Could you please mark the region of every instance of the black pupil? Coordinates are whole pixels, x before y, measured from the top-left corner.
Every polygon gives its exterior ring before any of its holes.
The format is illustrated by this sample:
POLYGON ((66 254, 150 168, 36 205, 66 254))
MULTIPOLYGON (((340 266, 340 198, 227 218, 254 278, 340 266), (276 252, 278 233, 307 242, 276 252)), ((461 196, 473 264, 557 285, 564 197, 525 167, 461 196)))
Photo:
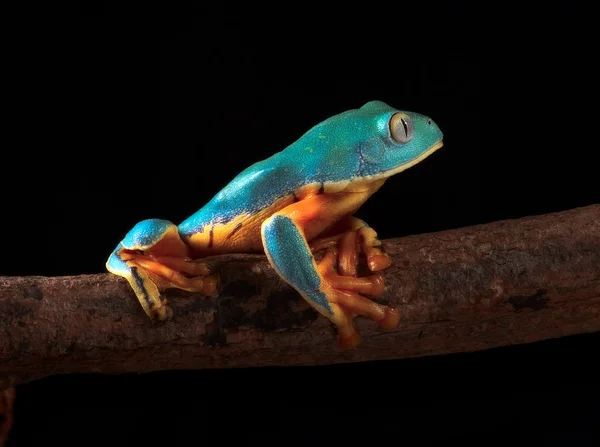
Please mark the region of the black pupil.
POLYGON ((405 136, 408 136, 408 125, 405 119, 402 118, 401 121, 402 122, 405 134, 405 136))

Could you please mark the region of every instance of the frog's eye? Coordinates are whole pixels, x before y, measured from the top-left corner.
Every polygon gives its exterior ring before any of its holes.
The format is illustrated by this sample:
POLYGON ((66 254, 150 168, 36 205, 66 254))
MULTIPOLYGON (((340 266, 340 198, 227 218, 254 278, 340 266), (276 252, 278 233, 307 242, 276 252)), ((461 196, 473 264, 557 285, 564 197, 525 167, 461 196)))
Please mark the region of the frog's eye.
POLYGON ((414 132, 414 124, 412 120, 408 115, 404 113, 398 112, 393 115, 390 120, 390 132, 392 137, 396 142, 404 144, 408 142, 412 139, 414 132))

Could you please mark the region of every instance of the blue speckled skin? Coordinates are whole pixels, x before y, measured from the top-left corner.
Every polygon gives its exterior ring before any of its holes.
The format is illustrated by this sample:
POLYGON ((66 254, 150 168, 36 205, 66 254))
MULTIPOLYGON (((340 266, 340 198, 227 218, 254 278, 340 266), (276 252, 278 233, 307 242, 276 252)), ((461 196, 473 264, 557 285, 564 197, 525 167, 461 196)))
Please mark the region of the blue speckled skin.
POLYGON ((397 110, 380 101, 372 101, 357 109, 353 109, 329 118, 307 131, 302 137, 282 151, 249 167, 240 173, 202 208, 179 225, 179 232, 184 237, 203 230, 206 225, 226 222, 242 213, 253 214, 270 205, 279 198, 293 193, 303 186, 314 183, 329 184, 385 174, 413 160, 442 139, 442 133, 435 124, 428 124, 429 118, 420 114, 409 112, 415 124, 415 136, 408 144, 400 145, 391 139, 388 123, 390 118, 397 110))
MULTIPOLYGON (((106 264, 108 270, 127 279, 147 314, 153 318, 167 319, 171 312, 159 290, 174 287, 201 291, 196 273, 183 275, 176 268, 189 269, 191 259, 214 253, 264 250, 272 266, 283 279, 294 288, 318 311, 329 318, 351 338, 350 318, 342 311, 338 300, 343 300, 319 269, 308 242, 345 218, 351 217, 361 204, 389 177, 417 163, 441 146, 442 132, 432 120, 421 114, 397 110, 380 101, 370 101, 362 107, 333 116, 310 129, 300 138, 282 151, 245 169, 198 211, 177 226, 167 220, 147 219, 136 224, 112 252, 106 264), (400 143, 390 133, 390 118, 400 111, 406 114, 415 126, 411 140, 400 143)), ((360 299, 345 304, 360 306, 360 299)), ((373 310, 375 318, 385 318, 373 310)), ((373 311, 368 305, 365 312, 373 311)))
POLYGON ((329 305, 325 292, 321 291, 322 279, 318 273, 316 264, 311 251, 305 239, 293 221, 286 216, 276 215, 264 223, 263 238, 266 252, 271 263, 276 266, 279 275, 295 288, 301 292, 305 299, 319 307, 320 310, 332 315, 333 311, 329 305))
POLYGON ((147 219, 136 224, 127 234, 121 243, 124 248, 132 250, 144 250, 152 247, 173 224, 167 220, 159 219, 147 219))
POLYGON ((109 271, 116 274, 127 274, 130 272, 130 268, 127 263, 123 261, 119 255, 119 252, 123 247, 122 243, 119 243, 112 253, 107 261, 106 266, 109 271))

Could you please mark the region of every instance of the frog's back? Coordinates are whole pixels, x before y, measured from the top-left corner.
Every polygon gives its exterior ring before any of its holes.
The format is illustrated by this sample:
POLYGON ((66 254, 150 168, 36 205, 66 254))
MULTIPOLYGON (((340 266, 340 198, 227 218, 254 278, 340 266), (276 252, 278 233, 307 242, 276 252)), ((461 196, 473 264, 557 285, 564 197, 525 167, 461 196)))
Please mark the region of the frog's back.
POLYGON ((258 162, 247 168, 239 174, 219 192, 203 207, 179 225, 179 232, 184 237, 188 237, 194 234, 204 232, 206 228, 221 225, 225 225, 237 219, 254 216, 262 212, 269 215, 292 201, 294 192, 303 186, 306 180, 295 170, 280 162, 281 158, 280 153, 258 162))

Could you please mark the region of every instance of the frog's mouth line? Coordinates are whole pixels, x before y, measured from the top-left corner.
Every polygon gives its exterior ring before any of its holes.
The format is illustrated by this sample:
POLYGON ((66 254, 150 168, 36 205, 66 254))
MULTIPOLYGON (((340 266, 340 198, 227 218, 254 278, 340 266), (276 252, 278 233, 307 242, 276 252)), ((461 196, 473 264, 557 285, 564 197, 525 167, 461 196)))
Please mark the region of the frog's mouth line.
MULTIPOLYGON (((409 168, 419 163, 439 149, 443 146, 443 140, 439 140, 425 152, 420 156, 410 162, 396 168, 376 174, 368 176, 362 175, 357 175, 355 178, 348 182, 348 184, 353 183, 351 184, 357 185, 363 182, 367 182, 379 180, 388 178, 409 168)), ((345 187, 340 189, 341 190, 345 189, 346 185, 345 187)), ((340 183, 338 182, 331 182, 334 183, 340 183)))
POLYGON ((396 174, 401 172, 419 163, 439 149, 443 146, 443 140, 440 140, 436 143, 429 149, 417 158, 406 164, 394 169, 385 172, 383 176, 388 176, 396 174))

